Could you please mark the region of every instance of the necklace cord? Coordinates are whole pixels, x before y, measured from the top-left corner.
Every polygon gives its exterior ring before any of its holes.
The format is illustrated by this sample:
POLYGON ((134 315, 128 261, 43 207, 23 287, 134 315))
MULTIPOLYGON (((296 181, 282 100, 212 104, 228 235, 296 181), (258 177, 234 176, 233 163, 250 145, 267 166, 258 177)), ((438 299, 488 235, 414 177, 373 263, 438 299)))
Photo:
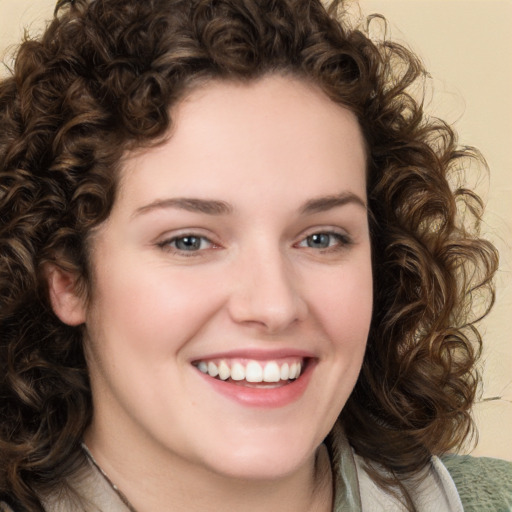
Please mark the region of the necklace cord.
POLYGON ((88 459, 94 467, 108 484, 127 508, 131 512, 137 512, 126 496, 112 481, 101 467, 97 462, 92 454, 84 442, 82 442, 81 446, 88 459))

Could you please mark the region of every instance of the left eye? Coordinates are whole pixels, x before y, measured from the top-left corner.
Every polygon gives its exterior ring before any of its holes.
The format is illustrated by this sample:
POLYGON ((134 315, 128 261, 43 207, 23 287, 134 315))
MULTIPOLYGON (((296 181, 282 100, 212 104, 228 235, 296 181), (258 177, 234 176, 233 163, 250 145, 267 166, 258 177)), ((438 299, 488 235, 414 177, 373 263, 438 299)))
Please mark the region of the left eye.
POLYGON ((212 246, 212 242, 205 237, 192 235, 186 235, 182 236, 176 237, 164 243, 166 246, 179 251, 189 252, 198 251, 212 246))
POLYGON ((298 244, 299 247, 306 247, 316 249, 325 249, 336 246, 344 245, 348 243, 345 239, 346 237, 336 233, 323 232, 321 233, 315 233, 307 237, 298 244))

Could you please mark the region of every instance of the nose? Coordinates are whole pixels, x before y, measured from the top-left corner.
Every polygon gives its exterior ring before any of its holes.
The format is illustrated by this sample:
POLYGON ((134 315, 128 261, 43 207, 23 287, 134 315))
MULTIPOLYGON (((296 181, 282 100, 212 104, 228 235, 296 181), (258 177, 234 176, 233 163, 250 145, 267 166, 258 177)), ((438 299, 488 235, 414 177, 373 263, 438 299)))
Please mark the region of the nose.
POLYGON ((228 307, 231 318, 237 323, 254 326, 260 328, 269 334, 282 332, 291 325, 304 319, 307 315, 307 304, 300 292, 300 284, 290 262, 277 249, 253 252, 241 258, 237 263, 238 268, 235 277, 228 307))

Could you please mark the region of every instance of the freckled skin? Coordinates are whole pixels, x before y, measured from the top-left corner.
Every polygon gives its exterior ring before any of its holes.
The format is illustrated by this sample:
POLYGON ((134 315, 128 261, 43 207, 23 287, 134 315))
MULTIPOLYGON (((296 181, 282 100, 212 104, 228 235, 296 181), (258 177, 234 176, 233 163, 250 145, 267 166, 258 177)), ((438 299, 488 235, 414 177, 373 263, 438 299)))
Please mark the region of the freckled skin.
POLYGON ((228 486, 241 481, 302 482, 311 475, 317 449, 346 402, 360 371, 370 322, 372 298, 371 253, 366 210, 354 201, 322 211, 302 212, 303 205, 312 199, 350 192, 365 202, 365 158, 361 134, 354 114, 332 102, 314 87, 291 78, 269 77, 252 84, 211 83, 195 91, 172 110, 175 122, 172 136, 165 144, 129 155, 122 173, 120 192, 110 217, 94 236, 92 256, 95 283, 90 304, 82 310, 87 329, 86 344, 95 413, 85 439, 100 463, 135 503, 144 499, 137 493, 178 496, 180 489, 192 488, 208 478, 228 486), (210 353, 240 350, 300 350, 314 353, 316 366, 306 389, 299 399, 283 407, 269 409, 246 407, 215 392, 191 363, 210 353), (168 198, 195 198, 228 203, 231 212, 207 213, 177 206, 143 209, 146 205, 168 198), (145 480, 141 489, 131 483, 145 480))

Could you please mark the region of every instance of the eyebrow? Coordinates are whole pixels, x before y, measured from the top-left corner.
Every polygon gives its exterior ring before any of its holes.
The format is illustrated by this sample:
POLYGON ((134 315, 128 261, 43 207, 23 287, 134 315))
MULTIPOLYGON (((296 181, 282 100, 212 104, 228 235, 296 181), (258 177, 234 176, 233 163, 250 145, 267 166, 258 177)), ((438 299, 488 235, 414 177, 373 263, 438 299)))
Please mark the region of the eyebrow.
POLYGON ((215 200, 209 200, 194 198, 169 198, 165 199, 157 200, 147 205, 141 207, 136 210, 133 215, 134 216, 160 209, 175 208, 193 212, 204 213, 210 215, 224 215, 232 213, 233 207, 229 204, 223 201, 215 200))
POLYGON ((309 214, 320 213, 331 209, 349 204, 355 204, 361 206, 366 212, 367 208, 366 202, 359 196, 351 192, 344 192, 336 195, 330 195, 312 199, 307 201, 300 210, 301 214, 309 214))
MULTIPOLYGON (((165 199, 159 199, 137 209, 133 215, 134 217, 142 214, 161 209, 173 208, 180 209, 196 213, 202 213, 210 215, 227 215, 232 213, 234 209, 229 203, 218 200, 211 200, 195 198, 167 198, 165 199)), ((367 210, 366 202, 356 194, 349 192, 344 192, 339 194, 319 197, 308 200, 299 210, 302 215, 320 213, 331 209, 349 204, 356 204, 367 210)))

